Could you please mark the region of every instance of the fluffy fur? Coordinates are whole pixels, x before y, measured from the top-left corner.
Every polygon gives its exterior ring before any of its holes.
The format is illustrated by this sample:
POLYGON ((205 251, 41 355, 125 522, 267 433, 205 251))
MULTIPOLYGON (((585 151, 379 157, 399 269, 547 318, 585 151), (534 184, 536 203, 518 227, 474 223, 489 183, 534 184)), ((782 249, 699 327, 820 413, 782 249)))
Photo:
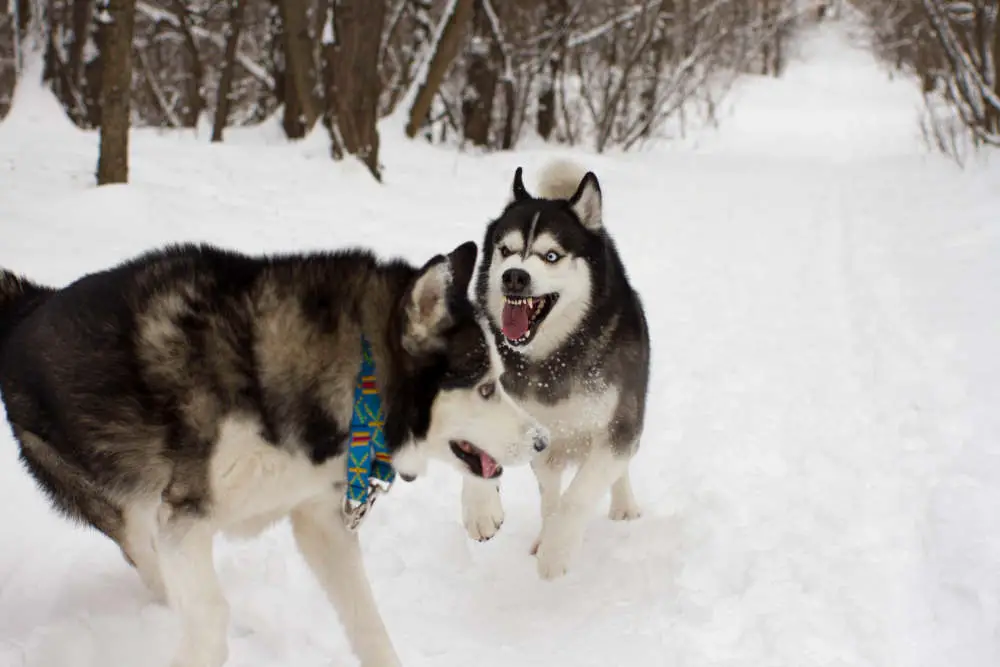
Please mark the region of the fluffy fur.
POLYGON ((213 567, 212 546, 216 532, 252 536, 282 517, 290 517, 297 544, 340 616, 352 646, 364 667, 391 667, 399 663, 366 579, 356 535, 347 530, 340 515, 346 480, 346 454, 362 333, 371 341, 384 408, 386 440, 400 474, 413 479, 433 457, 472 477, 495 466, 523 464, 548 445, 547 432, 508 396, 499 382, 503 370, 492 340, 467 297, 477 246, 469 242, 416 268, 401 261, 382 261, 362 250, 256 258, 207 246, 180 246, 152 252, 55 290, 0 271, 0 389, 24 465, 59 510, 113 539, 150 589, 169 600, 181 618, 182 632, 173 667, 220 667, 226 661, 228 609, 213 567))
MULTIPOLYGON (((647 324, 640 298, 630 285, 625 268, 604 223, 601 188, 596 175, 570 162, 557 160, 543 169, 536 197, 523 185, 521 168, 516 171, 507 207, 486 229, 476 288, 477 301, 487 313, 507 370, 503 382, 509 393, 552 432, 552 447, 532 462, 541 495, 542 529, 531 553, 536 553, 539 575, 548 580, 563 575, 582 541, 587 518, 604 493, 611 491, 611 519, 636 519, 640 514, 629 480, 628 464, 637 451, 644 422, 650 355, 647 324), (572 464, 579 469, 564 494, 562 490, 563 470, 572 464)), ((479 540, 492 538, 504 520, 497 482, 466 479, 462 493, 463 516, 469 536, 479 540)))

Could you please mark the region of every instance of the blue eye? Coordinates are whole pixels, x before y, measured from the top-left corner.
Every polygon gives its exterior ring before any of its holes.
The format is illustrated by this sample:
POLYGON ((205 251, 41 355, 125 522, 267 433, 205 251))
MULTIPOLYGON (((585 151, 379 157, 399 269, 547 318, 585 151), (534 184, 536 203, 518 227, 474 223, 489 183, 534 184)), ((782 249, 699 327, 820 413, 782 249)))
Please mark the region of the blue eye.
POLYGON ((554 251, 550 251, 544 255, 544 260, 549 263, 554 263, 560 260, 562 256, 554 251))

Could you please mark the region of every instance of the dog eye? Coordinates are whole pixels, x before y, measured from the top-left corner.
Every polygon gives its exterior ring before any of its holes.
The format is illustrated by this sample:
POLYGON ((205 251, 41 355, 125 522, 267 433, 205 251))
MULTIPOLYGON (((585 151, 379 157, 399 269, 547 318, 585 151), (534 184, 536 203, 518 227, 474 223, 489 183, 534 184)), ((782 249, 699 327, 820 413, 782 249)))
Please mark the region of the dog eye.
POLYGON ((502 258, 506 258, 512 255, 514 253, 508 247, 504 246, 500 246, 499 249, 502 258))
POLYGON ((489 399, 494 395, 496 387, 495 386, 495 382, 488 382, 479 386, 478 391, 483 399, 489 399))
POLYGON ((560 260, 562 256, 558 253, 554 251, 550 251, 544 255, 545 261, 549 263, 554 263, 560 260))

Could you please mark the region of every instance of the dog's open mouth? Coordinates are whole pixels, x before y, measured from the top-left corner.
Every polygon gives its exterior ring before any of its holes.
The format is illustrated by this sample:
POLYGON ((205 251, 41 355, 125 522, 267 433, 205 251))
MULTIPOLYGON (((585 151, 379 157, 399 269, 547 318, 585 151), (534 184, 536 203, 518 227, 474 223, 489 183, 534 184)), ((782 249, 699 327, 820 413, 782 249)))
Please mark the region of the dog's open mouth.
POLYGON ((454 440, 449 443, 453 454, 464 463, 474 475, 488 479, 499 477, 503 471, 502 466, 488 454, 466 441, 462 440, 454 440))
POLYGON ((504 296, 504 301, 502 315, 502 331, 509 344, 518 346, 527 344, 533 338, 542 322, 549 313, 558 298, 558 294, 553 293, 534 297, 504 296))

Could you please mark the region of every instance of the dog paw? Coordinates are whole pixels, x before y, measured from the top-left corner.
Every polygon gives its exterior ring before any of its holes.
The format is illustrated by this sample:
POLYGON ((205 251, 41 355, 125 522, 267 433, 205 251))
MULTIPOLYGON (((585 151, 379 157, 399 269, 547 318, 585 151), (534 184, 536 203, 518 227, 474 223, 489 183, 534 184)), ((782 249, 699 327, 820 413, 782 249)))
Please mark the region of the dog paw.
POLYGON ((467 533, 470 538, 479 541, 487 541, 496 535, 504 521, 504 513, 498 487, 483 489, 478 489, 473 493, 467 493, 463 503, 463 522, 467 533))
POLYGON ((558 523, 545 526, 540 534, 535 551, 537 571, 541 579, 548 581, 560 578, 567 573, 571 558, 582 538, 573 527, 564 523, 558 523))
POLYGON ((614 521, 629 521, 638 519, 643 515, 641 510, 634 502, 620 506, 612 504, 609 511, 609 518, 614 521))
POLYGON ((536 564, 539 577, 544 580, 551 581, 559 578, 563 576, 568 572, 569 558, 569 550, 560 545, 553 545, 548 542, 543 541, 539 545, 536 552, 537 559, 536 564))

